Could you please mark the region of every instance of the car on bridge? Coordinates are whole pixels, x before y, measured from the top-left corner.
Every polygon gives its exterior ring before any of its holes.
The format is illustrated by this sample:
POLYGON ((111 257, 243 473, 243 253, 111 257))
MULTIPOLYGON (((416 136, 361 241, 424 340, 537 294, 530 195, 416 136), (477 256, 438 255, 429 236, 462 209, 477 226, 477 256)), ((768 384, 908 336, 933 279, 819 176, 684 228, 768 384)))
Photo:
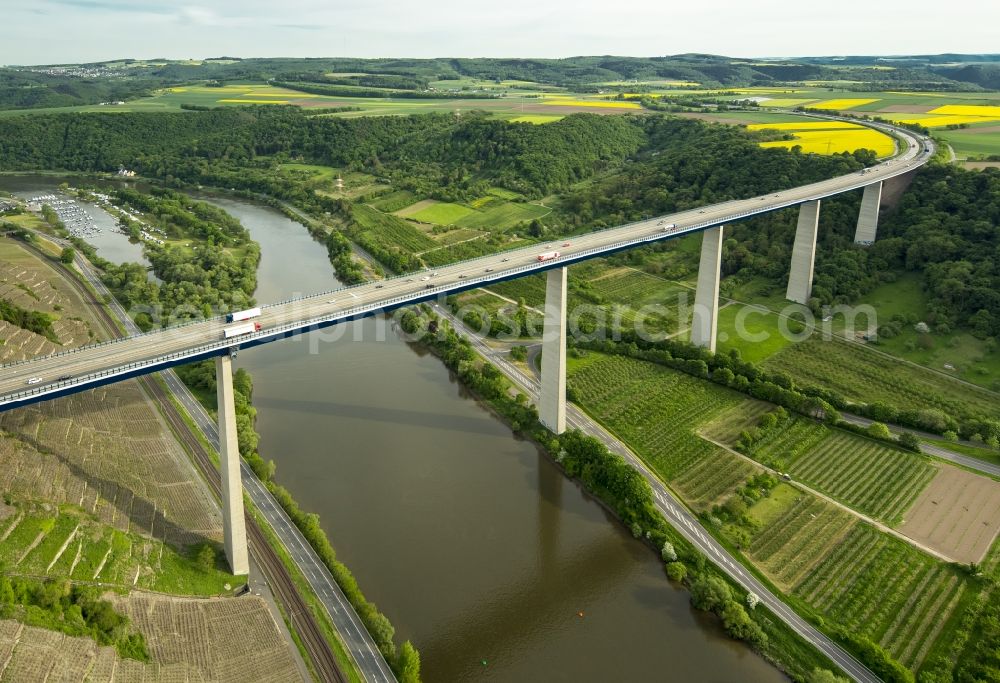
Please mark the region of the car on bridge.
POLYGON ((33 377, 28 379, 26 383, 29 385, 39 384, 42 380, 42 378, 40 377, 33 377))

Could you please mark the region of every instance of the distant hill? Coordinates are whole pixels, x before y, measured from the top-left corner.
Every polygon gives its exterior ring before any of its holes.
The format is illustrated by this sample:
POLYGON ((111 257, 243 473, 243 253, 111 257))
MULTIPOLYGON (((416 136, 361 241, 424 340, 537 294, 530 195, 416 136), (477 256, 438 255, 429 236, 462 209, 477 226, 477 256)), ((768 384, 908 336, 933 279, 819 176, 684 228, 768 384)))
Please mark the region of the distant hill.
POLYGON ((852 89, 911 88, 942 91, 1000 89, 1000 55, 824 56, 789 59, 740 59, 717 55, 690 53, 662 57, 580 56, 562 59, 466 58, 408 59, 302 58, 251 58, 218 57, 201 60, 143 60, 125 59, 99 63, 10 67, 0 70, 0 108, 58 107, 137 97, 157 87, 195 82, 258 81, 276 80, 362 86, 389 83, 395 88, 421 90, 431 81, 468 78, 527 81, 585 91, 621 87, 630 82, 673 81, 711 88, 786 85, 806 81, 852 81, 852 89))

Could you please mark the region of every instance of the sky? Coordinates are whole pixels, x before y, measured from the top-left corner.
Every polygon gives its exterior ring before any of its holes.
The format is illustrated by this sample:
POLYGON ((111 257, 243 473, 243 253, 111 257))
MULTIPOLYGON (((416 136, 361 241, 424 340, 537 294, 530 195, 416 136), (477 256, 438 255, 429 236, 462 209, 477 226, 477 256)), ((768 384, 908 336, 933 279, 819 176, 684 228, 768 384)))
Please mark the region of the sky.
POLYGON ((699 52, 741 57, 781 57, 810 55, 976 53, 1000 51, 1000 1, 986 0, 954 4, 937 0, 844 0, 817 2, 806 0, 629 0, 625 2, 582 0, 329 0, 0 0, 0 64, 76 63, 124 58, 289 57, 557 57, 604 54, 651 56, 699 52))

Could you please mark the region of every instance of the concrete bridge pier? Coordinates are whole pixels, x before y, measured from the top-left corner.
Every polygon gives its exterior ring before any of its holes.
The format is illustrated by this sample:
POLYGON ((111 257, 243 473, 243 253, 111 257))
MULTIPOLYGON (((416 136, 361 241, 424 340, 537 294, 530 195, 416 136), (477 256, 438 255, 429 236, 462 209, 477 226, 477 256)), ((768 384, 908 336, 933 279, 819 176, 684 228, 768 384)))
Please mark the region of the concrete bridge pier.
POLYGON ((691 343, 714 352, 716 348, 721 270, 721 255, 724 231, 724 226, 718 226, 704 231, 695 299, 692 315, 692 322, 690 338, 691 343))
POLYGON ((567 268, 563 267, 547 271, 546 294, 542 346, 541 389, 539 408, 539 418, 542 424, 557 435, 563 433, 566 428, 566 337, 567 315, 567 268))
POLYGON ((232 378, 232 361, 229 353, 216 357, 219 449, 221 475, 224 541, 226 557, 233 575, 245 575, 249 573, 248 547, 245 524, 243 493, 240 471, 240 456, 237 436, 234 393, 232 378))
POLYGON ((814 266, 820 207, 820 199, 801 204, 793 247, 790 271, 786 295, 786 299, 802 304, 806 304, 811 295, 814 273, 814 266))
POLYGON ((861 245, 870 245, 875 241, 883 186, 883 181, 865 186, 859 214, 854 242, 861 245))

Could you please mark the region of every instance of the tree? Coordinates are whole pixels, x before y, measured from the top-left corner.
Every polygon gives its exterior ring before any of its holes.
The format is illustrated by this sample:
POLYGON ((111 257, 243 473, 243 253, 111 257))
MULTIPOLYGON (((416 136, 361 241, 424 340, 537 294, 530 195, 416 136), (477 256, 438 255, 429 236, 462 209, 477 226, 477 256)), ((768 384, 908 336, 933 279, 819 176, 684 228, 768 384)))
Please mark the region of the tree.
POLYGON ((732 600, 731 590, 726 582, 718 576, 710 576, 706 577, 700 577, 691 585, 691 601, 696 608, 705 611, 718 611, 728 602, 732 600))
POLYGON ((75 250, 71 247, 66 247, 62 249, 60 256, 60 261, 64 264, 68 265, 73 263, 76 254, 75 250))
POLYGON ((917 452, 921 452, 920 441, 917 435, 908 431, 904 431, 899 435, 898 440, 900 446, 917 452))
POLYGON ((199 548, 196 555, 196 563, 202 570, 207 572, 211 571, 215 568, 216 560, 216 552, 214 547, 209 543, 204 543, 199 548))
POLYGON ((678 583, 683 582, 687 575, 687 566, 681 562, 674 561, 667 564, 666 567, 666 572, 669 579, 678 583))
POLYGON ((677 558, 677 553, 672 543, 668 541, 665 541, 661 549, 661 558, 666 562, 674 562, 677 558))
POLYGON ((891 433, 886 424, 879 422, 872 422, 867 428, 868 434, 874 438, 886 440, 891 438, 891 433))
POLYGON ((816 668, 806 676, 806 683, 849 683, 846 679, 837 676, 829 670, 816 668))
POLYGON ((728 600, 724 604, 720 615, 727 633, 732 637, 759 645, 767 643, 767 637, 759 625, 751 618, 742 605, 734 600, 728 600))
POLYGON ((420 659, 419 654, 408 639, 403 643, 398 652, 396 669, 400 683, 420 683, 420 659))

